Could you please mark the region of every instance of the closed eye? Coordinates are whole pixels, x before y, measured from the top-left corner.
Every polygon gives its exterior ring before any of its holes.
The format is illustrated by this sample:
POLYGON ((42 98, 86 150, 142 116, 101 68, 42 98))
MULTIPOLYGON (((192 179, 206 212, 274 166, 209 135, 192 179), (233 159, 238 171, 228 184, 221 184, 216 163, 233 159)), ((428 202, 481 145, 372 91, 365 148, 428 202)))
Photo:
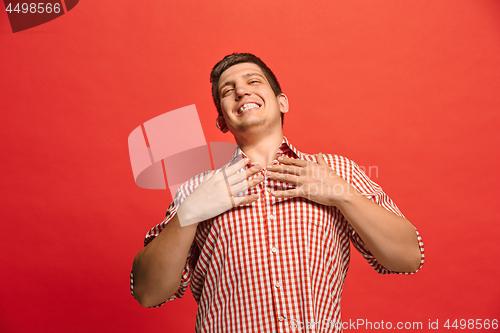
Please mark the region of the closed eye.
POLYGON ((227 89, 222 92, 222 97, 223 97, 227 96, 229 92, 233 91, 235 89, 227 89))

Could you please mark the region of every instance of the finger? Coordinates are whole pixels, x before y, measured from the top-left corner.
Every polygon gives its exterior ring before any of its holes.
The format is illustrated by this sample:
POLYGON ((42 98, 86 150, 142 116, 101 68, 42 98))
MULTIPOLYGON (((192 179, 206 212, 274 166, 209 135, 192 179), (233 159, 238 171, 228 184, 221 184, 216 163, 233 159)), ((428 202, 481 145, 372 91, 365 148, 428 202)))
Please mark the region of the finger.
POLYGON ((264 176, 260 175, 256 177, 247 181, 238 183, 231 186, 230 187, 231 193, 233 193, 233 195, 236 195, 255 186, 260 183, 264 180, 264 176))
POLYGON ((247 158, 245 158, 228 167, 225 170, 228 177, 232 176, 232 175, 237 173, 240 169, 244 167, 248 164, 250 160, 247 158))
POLYGON ((289 190, 276 191, 271 191, 271 195, 275 196, 274 197, 282 198, 301 197, 299 189, 291 189, 289 190))
POLYGON ((295 175, 284 173, 286 174, 268 171, 267 173, 267 177, 274 180, 290 183, 299 184, 299 177, 295 175))
MULTIPOLYGON (((260 165, 260 164, 256 164, 250 168, 246 169, 245 172, 241 172, 234 174, 230 176, 228 174, 228 179, 229 185, 233 185, 241 182, 259 172, 263 169, 260 165)), ((227 169, 226 171, 226 176, 227 174, 227 169)))
POLYGON ((233 198, 233 194, 230 188, 230 187, 225 170, 226 169, 222 168, 221 172, 223 176, 229 197, 230 197, 233 208, 235 206, 233 198))
POLYGON ((325 160, 322 153, 318 153, 316 157, 316 159, 317 163, 321 166, 329 167, 328 163, 325 160))
POLYGON ((302 167, 286 165, 270 165, 265 169, 275 172, 287 173, 291 174, 300 175, 302 171, 303 173, 304 168, 302 167))
POLYGON ((301 167, 307 166, 307 161, 304 161, 299 159, 295 159, 284 156, 280 156, 279 158, 278 156, 278 161, 279 161, 284 164, 300 166, 301 167))
POLYGON ((259 199, 259 195, 257 194, 252 194, 254 195, 250 195, 243 197, 236 197, 234 198, 235 206, 239 206, 248 204, 253 202, 259 199))

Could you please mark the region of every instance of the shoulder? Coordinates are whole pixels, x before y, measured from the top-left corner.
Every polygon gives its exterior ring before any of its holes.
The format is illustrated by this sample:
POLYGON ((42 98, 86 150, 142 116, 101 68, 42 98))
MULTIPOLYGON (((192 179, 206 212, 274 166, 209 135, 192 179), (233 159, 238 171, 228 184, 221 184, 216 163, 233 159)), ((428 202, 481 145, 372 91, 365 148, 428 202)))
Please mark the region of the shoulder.
MULTIPOLYGON (((322 153, 323 157, 329 166, 340 176, 346 180, 352 177, 352 173, 356 171, 359 167, 355 162, 348 158, 341 155, 333 154, 322 153)), ((316 157, 317 159, 317 154, 313 154, 301 153, 301 159, 308 161, 317 162, 316 157)))
MULTIPOLYGON (((335 165, 348 164, 355 164, 355 162, 344 156, 335 154, 322 153, 323 157, 327 163, 331 165, 331 166, 335 165)), ((316 158, 319 153, 314 154, 310 154, 301 152, 301 156, 300 158, 307 161, 312 161, 316 162, 316 158)))

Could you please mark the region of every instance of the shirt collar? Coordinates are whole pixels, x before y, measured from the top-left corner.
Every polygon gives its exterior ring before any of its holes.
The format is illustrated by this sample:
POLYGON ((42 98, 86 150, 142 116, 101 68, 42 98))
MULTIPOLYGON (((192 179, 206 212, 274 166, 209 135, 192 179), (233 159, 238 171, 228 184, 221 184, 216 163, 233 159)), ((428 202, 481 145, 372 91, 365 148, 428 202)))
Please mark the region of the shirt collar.
MULTIPOLYGON (((280 146, 279 146, 277 150, 277 154, 278 156, 285 155, 292 158, 303 159, 302 156, 303 154, 293 146, 285 136, 283 136, 283 139, 280 146)), ((231 158, 230 162, 232 162, 236 159, 242 159, 246 157, 247 157, 244 153, 239 146, 237 146, 231 158)))

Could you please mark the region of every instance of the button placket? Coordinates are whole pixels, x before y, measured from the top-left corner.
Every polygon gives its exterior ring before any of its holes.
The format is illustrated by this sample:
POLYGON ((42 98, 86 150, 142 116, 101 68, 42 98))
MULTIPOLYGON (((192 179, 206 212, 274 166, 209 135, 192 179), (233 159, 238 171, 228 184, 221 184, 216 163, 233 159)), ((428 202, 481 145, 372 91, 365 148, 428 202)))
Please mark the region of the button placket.
POLYGON ((275 198, 266 190, 270 188, 267 185, 272 181, 266 177, 265 181, 267 184, 265 194, 266 210, 267 214, 266 223, 268 227, 268 243, 270 247, 270 251, 268 256, 269 260, 270 273, 269 278, 269 283, 272 289, 273 301, 276 311, 276 317, 279 322, 286 321, 286 316, 282 313, 286 308, 284 305, 283 294, 281 291, 282 286, 281 279, 280 258, 277 254, 278 252, 278 248, 270 244, 277 244, 278 240, 278 232, 279 234, 277 219, 274 210, 275 198))

